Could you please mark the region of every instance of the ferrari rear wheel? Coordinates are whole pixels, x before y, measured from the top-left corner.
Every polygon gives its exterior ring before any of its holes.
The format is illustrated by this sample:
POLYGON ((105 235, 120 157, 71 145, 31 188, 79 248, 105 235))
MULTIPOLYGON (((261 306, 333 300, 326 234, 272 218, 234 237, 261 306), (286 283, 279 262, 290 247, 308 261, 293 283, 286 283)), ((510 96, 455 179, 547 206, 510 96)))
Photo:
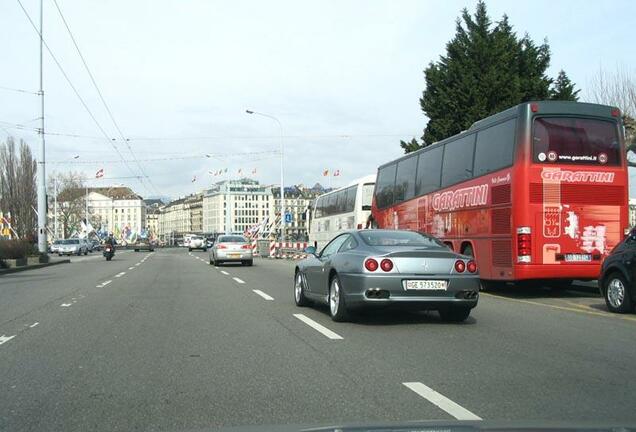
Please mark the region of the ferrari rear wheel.
POLYGON ((308 306, 309 302, 304 293, 304 285, 302 275, 300 271, 297 271, 295 275, 294 282, 294 299, 297 306, 301 307, 308 306))
POLYGON ((329 309, 332 320, 338 322, 344 322, 349 320, 349 312, 348 312, 340 281, 337 275, 334 275, 331 280, 329 294, 329 309))

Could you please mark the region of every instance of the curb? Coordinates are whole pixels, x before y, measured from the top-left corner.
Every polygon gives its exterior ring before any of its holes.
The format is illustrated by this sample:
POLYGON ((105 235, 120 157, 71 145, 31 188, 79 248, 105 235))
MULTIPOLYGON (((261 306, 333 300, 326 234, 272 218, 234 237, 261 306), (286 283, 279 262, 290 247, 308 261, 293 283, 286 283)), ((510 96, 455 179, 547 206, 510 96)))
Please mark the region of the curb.
POLYGON ((4 269, 0 270, 0 276, 6 274, 15 273, 24 271, 31 270, 62 264, 71 263, 70 259, 64 259, 46 263, 42 263, 24 266, 17 267, 8 269, 4 269))

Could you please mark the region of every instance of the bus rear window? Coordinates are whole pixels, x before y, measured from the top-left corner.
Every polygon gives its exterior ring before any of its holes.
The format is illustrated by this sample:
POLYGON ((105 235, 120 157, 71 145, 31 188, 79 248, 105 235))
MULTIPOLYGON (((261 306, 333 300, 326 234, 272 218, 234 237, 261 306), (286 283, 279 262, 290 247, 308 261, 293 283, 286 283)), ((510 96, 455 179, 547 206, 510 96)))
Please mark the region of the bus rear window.
POLYGON ((541 117, 534 120, 533 131, 533 159, 535 163, 558 164, 608 165, 618 165, 622 161, 616 122, 594 119, 557 117, 541 117))

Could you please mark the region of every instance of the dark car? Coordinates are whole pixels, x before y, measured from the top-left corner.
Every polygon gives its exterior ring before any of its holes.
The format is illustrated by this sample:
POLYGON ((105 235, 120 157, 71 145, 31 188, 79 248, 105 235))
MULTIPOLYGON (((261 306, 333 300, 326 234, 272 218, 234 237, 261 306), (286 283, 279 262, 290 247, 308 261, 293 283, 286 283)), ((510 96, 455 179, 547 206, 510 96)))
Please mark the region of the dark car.
POLYGON ((636 228, 634 228, 625 239, 620 242, 603 262, 599 279, 599 288, 609 310, 616 313, 625 313, 633 311, 634 305, 636 301, 636 290, 635 286, 636 268, 636 228))
POLYGON ((333 321, 343 321, 348 319, 349 311, 356 308, 376 306, 390 306, 437 310, 444 321, 464 321, 478 302, 480 282, 475 261, 470 257, 455 253, 434 237, 414 231, 392 230, 355 230, 342 233, 333 239, 317 254, 314 246, 306 249, 310 255, 295 266, 294 295, 297 306, 305 306, 310 300, 328 304, 333 321))

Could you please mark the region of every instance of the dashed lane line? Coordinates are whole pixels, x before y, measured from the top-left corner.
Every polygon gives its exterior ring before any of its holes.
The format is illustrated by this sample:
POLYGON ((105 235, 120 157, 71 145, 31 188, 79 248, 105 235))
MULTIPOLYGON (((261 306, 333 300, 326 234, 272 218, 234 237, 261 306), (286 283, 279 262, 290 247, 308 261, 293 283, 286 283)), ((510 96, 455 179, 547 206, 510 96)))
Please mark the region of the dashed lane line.
POLYGON ((132 270, 135 268, 132 266, 128 268, 128 270, 132 270))
POLYGON ((1 345, 7 342, 15 337, 16 335, 9 336, 5 336, 4 333, 1 337, 0 335, 0 345, 1 345))
POLYGON ((262 291, 257 289, 254 289, 253 292, 260 296, 264 299, 269 301, 273 301, 275 299, 262 291))
POLYGON ((332 331, 324 326, 313 320, 303 314, 293 314, 293 316, 306 324, 322 334, 328 338, 334 340, 342 340, 343 337, 332 331))
POLYGON ((402 384, 420 396, 432 403, 458 420, 482 420, 481 418, 443 395, 420 382, 406 382, 402 384))
POLYGON ((98 288, 102 288, 111 283, 113 281, 111 280, 107 280, 96 286, 98 288))
POLYGON ((121 272, 116 275, 114 276, 118 278, 121 277, 127 273, 125 272, 121 272))
POLYGON ((245 284, 245 282, 239 278, 235 277, 233 277, 233 280, 240 284, 245 284))
POLYGON ((39 322, 36 322, 28 326, 31 328, 33 328, 37 326, 38 324, 39 326, 39 322))
POLYGON ((140 263, 136 263, 135 266, 138 266, 142 263, 138 262, 140 263))
POLYGON ((225 271, 221 270, 221 273, 225 275, 229 275, 229 273, 225 271))
POLYGON ((68 307, 72 306, 72 303, 63 303, 59 306, 62 307, 68 307))

